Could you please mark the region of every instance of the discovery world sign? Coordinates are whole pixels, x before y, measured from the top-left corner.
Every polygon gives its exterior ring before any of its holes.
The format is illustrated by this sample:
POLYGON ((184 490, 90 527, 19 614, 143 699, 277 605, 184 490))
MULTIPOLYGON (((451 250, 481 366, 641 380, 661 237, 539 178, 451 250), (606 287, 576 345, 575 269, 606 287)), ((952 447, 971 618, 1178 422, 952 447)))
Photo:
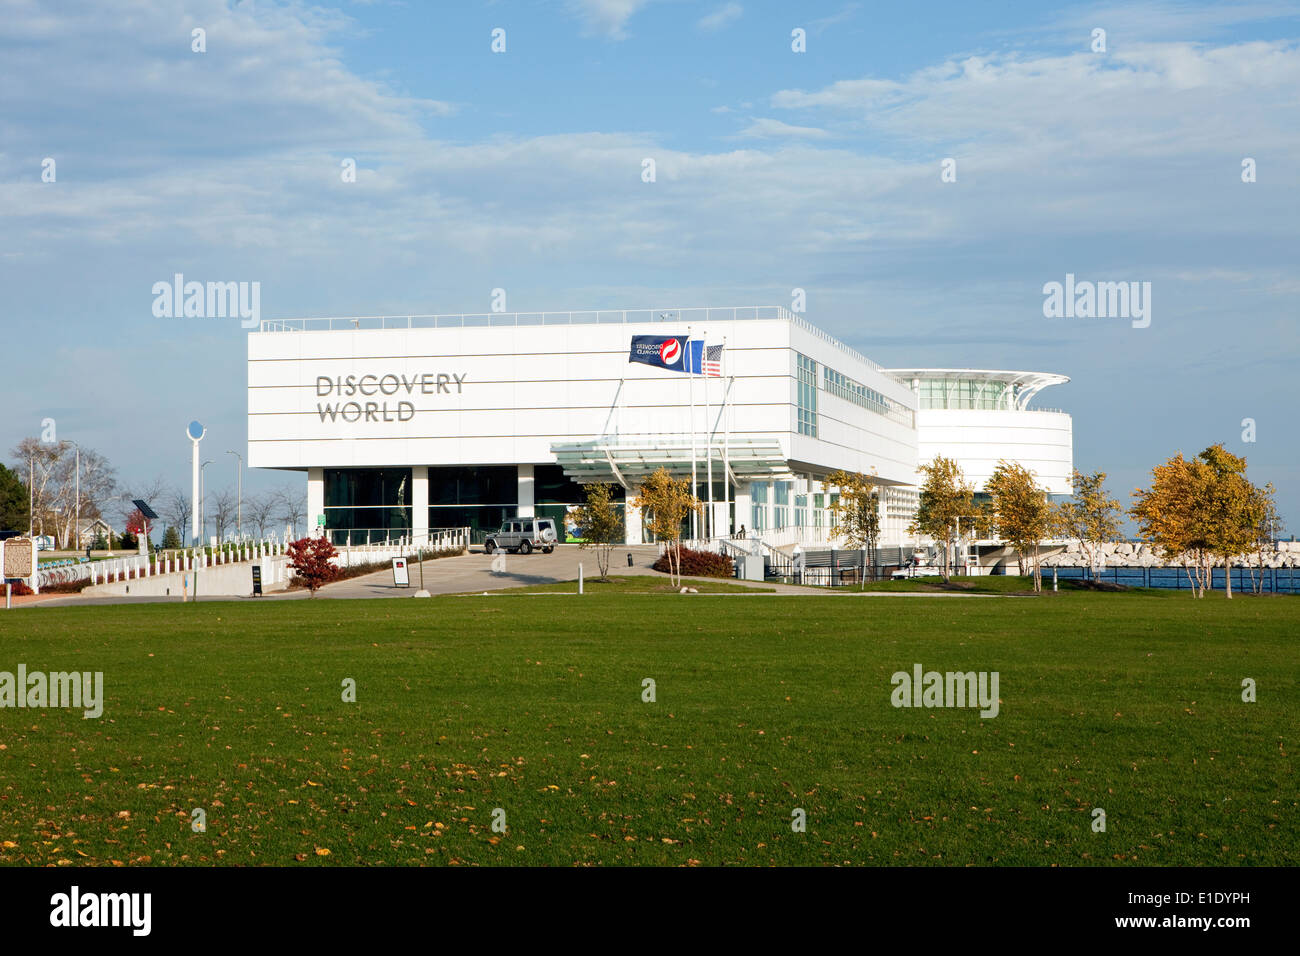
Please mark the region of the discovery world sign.
POLYGON ((414 417, 416 404, 411 400, 415 395, 462 394, 467 373, 422 373, 415 375, 389 373, 381 375, 316 376, 317 409, 321 421, 368 422, 405 422, 414 417), (331 397, 338 401, 319 401, 331 397), (356 400, 355 395, 369 400, 356 400))

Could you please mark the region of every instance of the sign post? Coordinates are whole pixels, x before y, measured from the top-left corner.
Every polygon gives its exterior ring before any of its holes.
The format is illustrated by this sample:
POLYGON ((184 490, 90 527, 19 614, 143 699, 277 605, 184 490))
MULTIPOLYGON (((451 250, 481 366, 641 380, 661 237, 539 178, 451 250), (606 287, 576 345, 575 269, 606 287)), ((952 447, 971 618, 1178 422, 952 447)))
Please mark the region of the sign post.
POLYGON ((37 562, 35 541, 28 537, 14 537, 0 543, 0 562, 3 568, 3 577, 7 580, 17 578, 29 580, 32 591, 39 594, 39 580, 37 574, 37 562))
POLYGON ((392 564, 394 579, 394 586, 406 588, 410 586, 409 576, 408 559, 404 557, 396 557, 392 559, 392 564))

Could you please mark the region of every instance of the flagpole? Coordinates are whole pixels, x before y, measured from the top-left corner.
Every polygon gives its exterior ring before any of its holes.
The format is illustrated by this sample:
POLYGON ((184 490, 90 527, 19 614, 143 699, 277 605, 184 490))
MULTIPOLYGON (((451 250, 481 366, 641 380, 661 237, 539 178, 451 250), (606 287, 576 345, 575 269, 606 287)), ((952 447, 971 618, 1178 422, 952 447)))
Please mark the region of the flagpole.
MULTIPOLYGON (((720 413, 723 420, 724 433, 722 458, 723 462, 724 494, 724 527, 729 538, 734 531, 734 524, 731 514, 731 494, 729 472, 729 439, 730 427, 728 414, 729 410, 729 399, 730 385, 724 387, 723 406, 720 413)), ((727 360, 726 336, 724 336, 722 356, 719 365, 719 377, 722 377, 722 363, 727 360)))
MULTIPOLYGON (((706 432, 705 436, 706 468, 706 480, 708 487, 708 508, 704 530, 705 537, 711 537, 714 529, 714 507, 712 471, 713 424, 710 415, 709 387, 709 376, 701 374, 704 393, 704 405, 706 432)), ((695 370, 701 373, 707 350, 707 332, 704 332, 699 367, 695 370)))
MULTIPOLYGON (((690 372, 689 365, 691 352, 692 334, 691 326, 688 326, 688 334, 685 353, 683 360, 687 367, 690 409, 691 451, 692 456, 691 469, 691 499, 695 498, 697 491, 697 469, 696 433, 694 390, 694 375, 690 372)), ((693 543, 698 540, 697 509, 691 508, 691 527, 693 543)))

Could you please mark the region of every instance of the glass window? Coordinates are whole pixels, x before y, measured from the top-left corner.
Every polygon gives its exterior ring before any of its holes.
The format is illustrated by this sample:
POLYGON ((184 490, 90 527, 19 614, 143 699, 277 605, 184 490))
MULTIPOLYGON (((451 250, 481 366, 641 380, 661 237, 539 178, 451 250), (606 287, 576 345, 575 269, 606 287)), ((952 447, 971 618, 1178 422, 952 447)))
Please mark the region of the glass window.
MULTIPOLYGON (((907 425, 915 428, 915 419, 912 410, 877 391, 853 380, 835 370, 823 367, 822 388, 828 392, 867 410, 907 425)), ((926 386, 929 382, 922 382, 923 395, 926 386)))
POLYGON ((404 506, 410 502, 411 468, 353 469, 326 469, 324 473, 324 503, 326 508, 339 507, 363 507, 404 506))
POLYGON ((429 504, 434 505, 515 505, 518 500, 518 471, 515 465, 502 466, 452 467, 432 467, 428 468, 429 484, 429 504))
POLYGON ((797 377, 797 430, 801 434, 817 437, 818 432, 817 409, 817 363, 801 353, 796 353, 797 377))

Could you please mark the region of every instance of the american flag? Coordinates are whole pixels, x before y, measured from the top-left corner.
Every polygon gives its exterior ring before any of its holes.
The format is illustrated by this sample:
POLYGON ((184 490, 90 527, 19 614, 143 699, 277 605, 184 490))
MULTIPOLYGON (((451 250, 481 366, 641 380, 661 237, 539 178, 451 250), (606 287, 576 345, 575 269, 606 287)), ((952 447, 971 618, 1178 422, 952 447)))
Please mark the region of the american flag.
POLYGON ((718 344, 717 346, 706 346, 705 354, 702 363, 702 372, 705 376, 714 377, 721 377, 721 365, 723 346, 718 344))

